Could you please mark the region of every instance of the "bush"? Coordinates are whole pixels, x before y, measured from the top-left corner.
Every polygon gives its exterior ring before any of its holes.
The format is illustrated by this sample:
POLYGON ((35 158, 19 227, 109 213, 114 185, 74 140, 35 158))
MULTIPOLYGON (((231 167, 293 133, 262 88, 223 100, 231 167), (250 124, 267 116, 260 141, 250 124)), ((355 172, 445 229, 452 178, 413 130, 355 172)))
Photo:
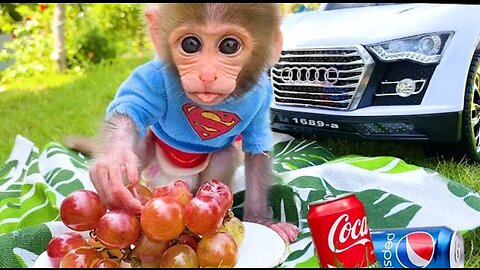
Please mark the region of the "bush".
MULTIPOLYGON (((144 5, 138 4, 65 4, 66 9, 65 30, 65 41, 67 64, 67 70, 81 72, 92 64, 97 64, 103 61, 127 54, 143 54, 149 44, 148 37, 145 32, 142 11, 144 5)), ((21 17, 19 22, 15 20, 6 12, 1 12, 7 8, 0 9, 0 32, 11 33, 14 39, 6 43, 0 54, 0 61, 14 60, 14 64, 0 73, 0 82, 10 82, 19 78, 45 74, 55 71, 55 64, 51 57, 53 48, 52 29, 52 24, 54 4, 15 4, 14 9, 21 17)), ((8 10, 12 10, 12 3, 8 10)))
POLYGON ((74 41, 70 44, 70 50, 67 49, 67 53, 70 57, 67 57, 67 68, 86 67, 92 63, 97 64, 106 59, 114 58, 118 52, 110 43, 106 36, 96 25, 90 28, 81 28, 81 32, 70 38, 74 41))
POLYGON ((41 14, 34 11, 36 6, 31 4, 26 4, 17 6, 18 13, 22 15, 22 20, 18 22, 11 21, 10 24, 6 24, 2 25, 2 30, 8 27, 13 29, 12 33, 13 40, 5 43, 4 48, 0 53, 0 61, 6 62, 12 60, 15 62, 11 66, 2 72, 1 81, 6 81, 21 77, 29 76, 47 71, 53 69, 53 62, 48 58, 52 51, 52 45, 50 41, 51 37, 51 32, 45 23, 44 17, 51 17, 51 14, 41 14))

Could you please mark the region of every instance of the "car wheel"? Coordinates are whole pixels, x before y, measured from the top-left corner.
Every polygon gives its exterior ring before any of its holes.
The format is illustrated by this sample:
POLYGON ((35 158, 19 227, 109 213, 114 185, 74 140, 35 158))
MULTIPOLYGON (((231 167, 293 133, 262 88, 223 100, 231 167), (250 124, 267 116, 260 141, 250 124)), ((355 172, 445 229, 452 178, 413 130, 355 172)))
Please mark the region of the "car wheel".
POLYGON ((462 115, 461 140, 456 143, 450 143, 428 142, 424 145, 424 149, 427 155, 440 155, 445 159, 449 159, 453 158, 459 161, 463 160, 472 163, 480 163, 480 51, 476 51, 471 62, 467 79, 464 100, 464 108, 462 115))
POLYGON ((465 94, 464 109, 462 115, 462 133, 460 145, 466 155, 467 158, 476 163, 480 163, 480 51, 475 51, 470 67, 467 79, 465 94))

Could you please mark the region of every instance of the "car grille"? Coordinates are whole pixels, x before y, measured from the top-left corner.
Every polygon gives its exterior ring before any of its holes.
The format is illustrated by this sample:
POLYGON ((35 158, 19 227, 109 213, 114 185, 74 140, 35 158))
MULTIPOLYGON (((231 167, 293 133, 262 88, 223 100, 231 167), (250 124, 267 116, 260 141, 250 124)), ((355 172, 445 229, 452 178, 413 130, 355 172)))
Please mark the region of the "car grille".
POLYGON ((285 105, 323 108, 339 110, 352 110, 356 108, 365 89, 369 77, 374 64, 373 60, 366 50, 360 46, 353 46, 344 48, 320 48, 282 51, 279 62, 270 70, 270 74, 274 91, 275 99, 275 103, 279 105, 285 105))

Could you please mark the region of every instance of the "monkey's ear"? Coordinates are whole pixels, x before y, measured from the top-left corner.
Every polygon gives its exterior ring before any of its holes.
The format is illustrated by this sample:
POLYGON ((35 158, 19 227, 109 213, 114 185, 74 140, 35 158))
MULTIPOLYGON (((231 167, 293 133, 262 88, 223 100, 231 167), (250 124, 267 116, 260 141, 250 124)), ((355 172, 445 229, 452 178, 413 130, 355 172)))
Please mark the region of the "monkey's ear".
POLYGON ((159 5, 150 5, 145 8, 144 13, 145 17, 147 21, 149 33, 151 39, 154 45, 158 55, 161 53, 161 45, 160 32, 159 32, 161 24, 161 9, 159 5))
POLYGON ((157 20, 157 16, 158 18, 160 14, 160 7, 157 5, 150 5, 146 7, 144 11, 144 14, 149 24, 150 25, 157 20))
POLYGON ((283 35, 280 29, 276 30, 274 36, 273 40, 274 44, 273 45, 273 52, 271 62, 269 63, 271 67, 272 66, 275 65, 279 60, 281 53, 283 45, 283 35))

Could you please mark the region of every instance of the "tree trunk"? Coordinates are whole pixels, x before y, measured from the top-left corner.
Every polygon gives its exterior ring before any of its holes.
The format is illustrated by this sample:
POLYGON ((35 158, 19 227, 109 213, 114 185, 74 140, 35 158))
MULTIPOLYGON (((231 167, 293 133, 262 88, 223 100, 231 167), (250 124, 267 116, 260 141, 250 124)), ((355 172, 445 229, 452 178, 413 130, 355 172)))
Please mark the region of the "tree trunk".
POLYGON ((64 29, 65 19, 65 5, 60 3, 59 4, 55 4, 52 27, 53 38, 54 44, 53 48, 52 59, 56 62, 58 71, 62 72, 66 70, 66 65, 65 42, 65 33, 64 29))

